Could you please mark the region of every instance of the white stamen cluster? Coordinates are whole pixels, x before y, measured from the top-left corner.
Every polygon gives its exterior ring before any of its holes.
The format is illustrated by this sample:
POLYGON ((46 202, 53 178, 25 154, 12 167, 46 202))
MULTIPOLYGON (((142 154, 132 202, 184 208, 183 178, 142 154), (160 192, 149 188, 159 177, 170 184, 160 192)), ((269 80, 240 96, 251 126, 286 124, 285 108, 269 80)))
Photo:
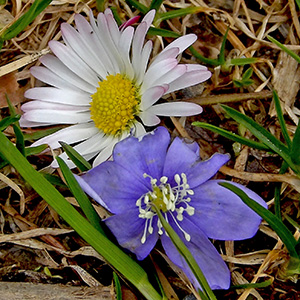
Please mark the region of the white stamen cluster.
MULTIPOLYGON (((161 210, 167 222, 168 222, 168 213, 172 217, 179 230, 183 232, 186 240, 190 242, 190 235, 182 229, 178 222, 183 220, 183 213, 185 212, 191 216, 194 214, 194 208, 187 203, 192 199, 188 196, 194 194, 193 190, 191 190, 187 182, 186 174, 183 173, 174 175, 174 179, 177 185, 175 187, 171 187, 169 183, 167 183, 169 177, 163 176, 159 179, 161 184, 157 185, 157 179, 152 178, 151 176, 145 173, 144 176, 145 178, 149 177, 151 181, 152 190, 140 197, 136 202, 139 209, 139 217, 146 220, 143 235, 141 239, 141 243, 145 243, 147 236, 147 232, 152 235, 153 231, 153 218, 157 215, 153 207, 154 205, 161 210)), ((161 221, 157 218, 158 235, 162 235, 163 234, 161 221)))

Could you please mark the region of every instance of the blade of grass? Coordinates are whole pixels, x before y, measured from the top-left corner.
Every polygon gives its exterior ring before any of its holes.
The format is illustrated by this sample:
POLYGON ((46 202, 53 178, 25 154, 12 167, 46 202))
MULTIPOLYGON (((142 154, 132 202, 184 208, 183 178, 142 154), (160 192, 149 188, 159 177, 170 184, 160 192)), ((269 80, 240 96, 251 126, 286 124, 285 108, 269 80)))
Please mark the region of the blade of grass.
POLYGON ((12 124, 20 119, 20 115, 17 115, 13 116, 8 116, 4 118, 0 121, 0 131, 1 131, 5 130, 8 126, 12 125, 12 124))
POLYGON ((224 34, 220 50, 220 53, 218 59, 220 65, 223 66, 225 63, 225 47, 228 34, 229 28, 228 26, 225 33, 226 34, 224 34))
POLYGON ((122 293, 121 286, 118 275, 114 272, 113 271, 113 276, 114 284, 115 288, 116 300, 122 300, 122 293))
POLYGON ((202 291, 207 300, 216 300, 216 298, 209 285, 201 270, 193 256, 186 246, 162 215, 161 211, 154 205, 153 207, 163 227, 173 243, 179 252, 184 258, 198 281, 203 291, 202 291))
POLYGON ((285 160, 289 165, 295 172, 295 173, 300 174, 300 167, 294 164, 290 156, 289 150, 287 146, 273 136, 270 132, 260 125, 258 124, 250 118, 246 116, 234 109, 230 107, 225 105, 221 105, 227 114, 237 122, 243 125, 257 138, 285 160))
POLYGON ((60 157, 56 157, 56 159, 58 163, 64 177, 70 190, 76 199, 82 210, 84 214, 92 225, 95 228, 104 235, 105 235, 104 231, 101 225, 101 220, 99 216, 96 212, 91 203, 91 202, 87 196, 83 191, 74 176, 70 169, 69 169, 67 165, 60 157))
POLYGON ((180 34, 173 31, 159 28, 151 27, 150 27, 147 33, 148 34, 154 36, 160 36, 164 37, 177 38, 181 36, 180 34))
POLYGON ((282 222, 278 222, 278 218, 268 210, 249 197, 242 190, 235 186, 230 183, 225 182, 221 182, 220 185, 230 190, 234 193, 241 198, 242 201, 260 216, 261 216, 278 235, 286 247, 292 257, 299 258, 297 253, 295 249, 297 242, 292 234, 286 226, 282 222))
POLYGON ((122 251, 113 243, 103 235, 95 228, 82 216, 76 210, 40 173, 35 170, 21 153, 16 148, 3 133, 0 133, 0 152, 20 174, 53 209, 90 245, 111 265, 123 275, 128 280, 144 295, 146 299, 153 300, 161 300, 161 297, 150 283, 146 273, 139 264, 122 251))
POLYGON ((296 131, 293 138, 291 149, 291 153, 290 153, 292 161, 299 166, 300 164, 300 150, 299 152, 300 144, 300 121, 297 126, 296 131))
POLYGON ((146 14, 149 10, 149 8, 138 1, 136 0, 126 0, 126 3, 134 7, 139 10, 142 14, 146 14))
POLYGON ((277 93, 274 89, 273 92, 273 98, 277 115, 279 123, 281 128, 282 134, 287 145, 289 149, 291 149, 292 143, 289 135, 287 129, 283 114, 281 107, 280 101, 277 93))
POLYGON ((1 34, 0 39, 0 49, 2 48, 3 42, 4 41, 9 40, 15 37, 16 36, 28 26, 40 13, 50 4, 51 0, 36 0, 31 6, 27 12, 25 13, 8 28, 1 34))
POLYGON ((163 1, 164 0, 152 0, 150 5, 149 10, 154 9, 157 11, 160 7, 163 1))
POLYGON ((189 49, 193 56, 197 59, 204 63, 209 64, 213 66, 219 66, 219 61, 215 59, 211 59, 207 58, 206 57, 201 55, 192 45, 190 48, 189 46, 189 49))
POLYGON ((72 161, 78 168, 81 172, 84 172, 89 170, 92 168, 91 164, 87 161, 72 147, 66 143, 61 141, 59 141, 59 142, 68 156, 72 161))
POLYGON ((258 59, 256 58, 237 58, 229 60, 228 64, 230 65, 243 66, 248 64, 252 64, 257 62, 258 59))
POLYGON ((272 151, 269 147, 262 143, 250 140, 241 136, 223 129, 207 123, 201 122, 193 122, 192 125, 210 130, 236 142, 243 144, 256 149, 267 151, 272 151))
POLYGON ((267 37, 269 40, 280 48, 293 58, 299 63, 300 63, 300 57, 295 53, 282 44, 278 41, 272 37, 271 36, 267 36, 267 37))

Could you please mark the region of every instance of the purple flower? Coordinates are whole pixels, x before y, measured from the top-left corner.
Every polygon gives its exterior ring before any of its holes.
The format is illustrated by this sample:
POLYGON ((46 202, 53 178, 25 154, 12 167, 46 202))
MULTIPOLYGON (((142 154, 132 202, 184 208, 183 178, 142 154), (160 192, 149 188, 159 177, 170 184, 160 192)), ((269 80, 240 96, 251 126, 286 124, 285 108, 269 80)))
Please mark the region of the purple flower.
MULTIPOLYGON (((239 197, 227 189, 219 185, 223 180, 215 180, 211 179, 217 172, 229 159, 228 155, 218 154, 213 155, 209 160, 201 161, 198 154, 199 149, 197 143, 187 144, 179 138, 175 138, 171 145, 168 131, 163 127, 159 127, 153 132, 141 138, 130 137, 118 143, 115 147, 113 153, 113 161, 107 161, 92 169, 78 179, 83 189, 93 198, 108 209, 113 215, 105 220, 106 224, 116 237, 120 245, 136 254, 137 258, 141 260, 148 256, 159 238, 169 258, 177 265, 182 268, 195 286, 200 287, 185 261, 166 234, 157 216, 152 207, 153 203, 160 208, 165 218, 181 238, 194 256, 212 289, 227 289, 230 284, 230 273, 225 263, 209 239, 230 240, 240 240, 250 238, 257 232, 261 219, 258 215, 245 205, 239 197)), ((265 203, 257 194, 241 185, 231 182, 242 190, 250 197, 265 207, 265 203)))

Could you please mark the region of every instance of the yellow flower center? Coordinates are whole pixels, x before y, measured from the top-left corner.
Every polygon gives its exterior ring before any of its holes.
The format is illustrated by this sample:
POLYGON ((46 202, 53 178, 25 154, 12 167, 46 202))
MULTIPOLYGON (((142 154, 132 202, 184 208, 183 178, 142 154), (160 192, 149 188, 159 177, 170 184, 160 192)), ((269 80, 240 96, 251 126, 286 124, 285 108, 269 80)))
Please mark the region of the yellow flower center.
POLYGON ((91 111, 91 118, 94 122, 96 127, 103 131, 104 133, 112 135, 117 135, 121 133, 125 130, 129 130, 131 127, 137 113, 140 100, 138 96, 138 89, 132 82, 120 74, 108 75, 104 81, 100 82, 96 92, 91 96, 92 100, 90 109, 91 111))

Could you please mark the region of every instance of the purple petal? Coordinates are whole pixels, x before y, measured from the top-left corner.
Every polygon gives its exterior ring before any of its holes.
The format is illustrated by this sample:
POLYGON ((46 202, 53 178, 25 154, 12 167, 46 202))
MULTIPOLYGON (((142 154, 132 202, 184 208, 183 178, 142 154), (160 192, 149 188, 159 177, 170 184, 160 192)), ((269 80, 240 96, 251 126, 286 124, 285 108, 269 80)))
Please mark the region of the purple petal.
POLYGON ((222 166, 229 160, 229 155, 216 153, 210 158, 208 160, 202 161, 197 164, 192 165, 186 172, 188 183, 192 189, 196 188, 197 187, 205 182, 215 175, 221 167, 222 166))
MULTIPOLYGON (((195 214, 189 219, 204 231, 206 235, 210 238, 221 240, 240 240, 250 238, 255 235, 261 222, 261 217, 252 210, 235 194, 229 190, 219 185, 220 182, 227 182, 223 180, 210 180, 194 189, 194 194, 190 203, 195 209, 195 214)), ((236 186, 246 193, 251 198, 266 208, 267 206, 263 199, 249 189, 239 184, 233 182, 229 182, 236 186)))
MULTIPOLYGON (((182 233, 171 219, 169 223, 181 238, 195 259, 209 284, 212 289, 228 289, 230 285, 230 274, 229 270, 214 246, 210 242, 205 234, 198 228, 187 220, 185 220, 184 224, 179 224, 191 235, 191 239, 188 243, 182 233)), ((182 255, 181 256, 169 237, 164 234, 161 238, 162 244, 168 257, 178 266, 183 270, 196 288, 200 288, 199 284, 182 255)))
MULTIPOLYGON (((162 172, 168 145, 170 141, 170 136, 166 128, 162 127, 158 127, 155 131, 151 133, 144 136, 140 141, 136 138, 132 137, 124 140, 117 144, 113 152, 114 161, 133 174, 139 178, 144 179, 143 174, 145 173, 153 177, 158 179, 162 176, 162 172)), ((148 182, 149 178, 145 181, 148 182)))
POLYGON ((146 256, 147 257, 155 245, 158 239, 157 225, 153 223, 154 230, 152 234, 148 234, 146 240, 144 244, 141 243, 141 239, 143 235, 145 226, 145 220, 138 217, 139 212, 137 207, 136 207, 132 209, 128 209, 123 213, 112 216, 105 220, 105 222, 108 227, 117 239, 119 244, 124 248, 129 250, 136 255, 139 260, 143 260, 146 256))
POLYGON ((149 187, 147 188, 139 178, 132 176, 134 175, 121 166, 111 161, 107 161, 95 167, 82 176, 81 179, 85 181, 89 188, 86 188, 86 185, 82 185, 83 190, 92 196, 91 191, 92 189, 106 205, 112 213, 126 212, 128 209, 132 209, 136 207, 136 202, 141 196, 149 191, 149 187))
POLYGON ((174 181, 174 175, 177 174, 186 173, 190 169, 192 165, 196 163, 200 156, 192 149, 180 138, 176 137, 170 146, 167 152, 166 158, 163 171, 163 175, 169 178, 168 182, 172 184, 174 181))

